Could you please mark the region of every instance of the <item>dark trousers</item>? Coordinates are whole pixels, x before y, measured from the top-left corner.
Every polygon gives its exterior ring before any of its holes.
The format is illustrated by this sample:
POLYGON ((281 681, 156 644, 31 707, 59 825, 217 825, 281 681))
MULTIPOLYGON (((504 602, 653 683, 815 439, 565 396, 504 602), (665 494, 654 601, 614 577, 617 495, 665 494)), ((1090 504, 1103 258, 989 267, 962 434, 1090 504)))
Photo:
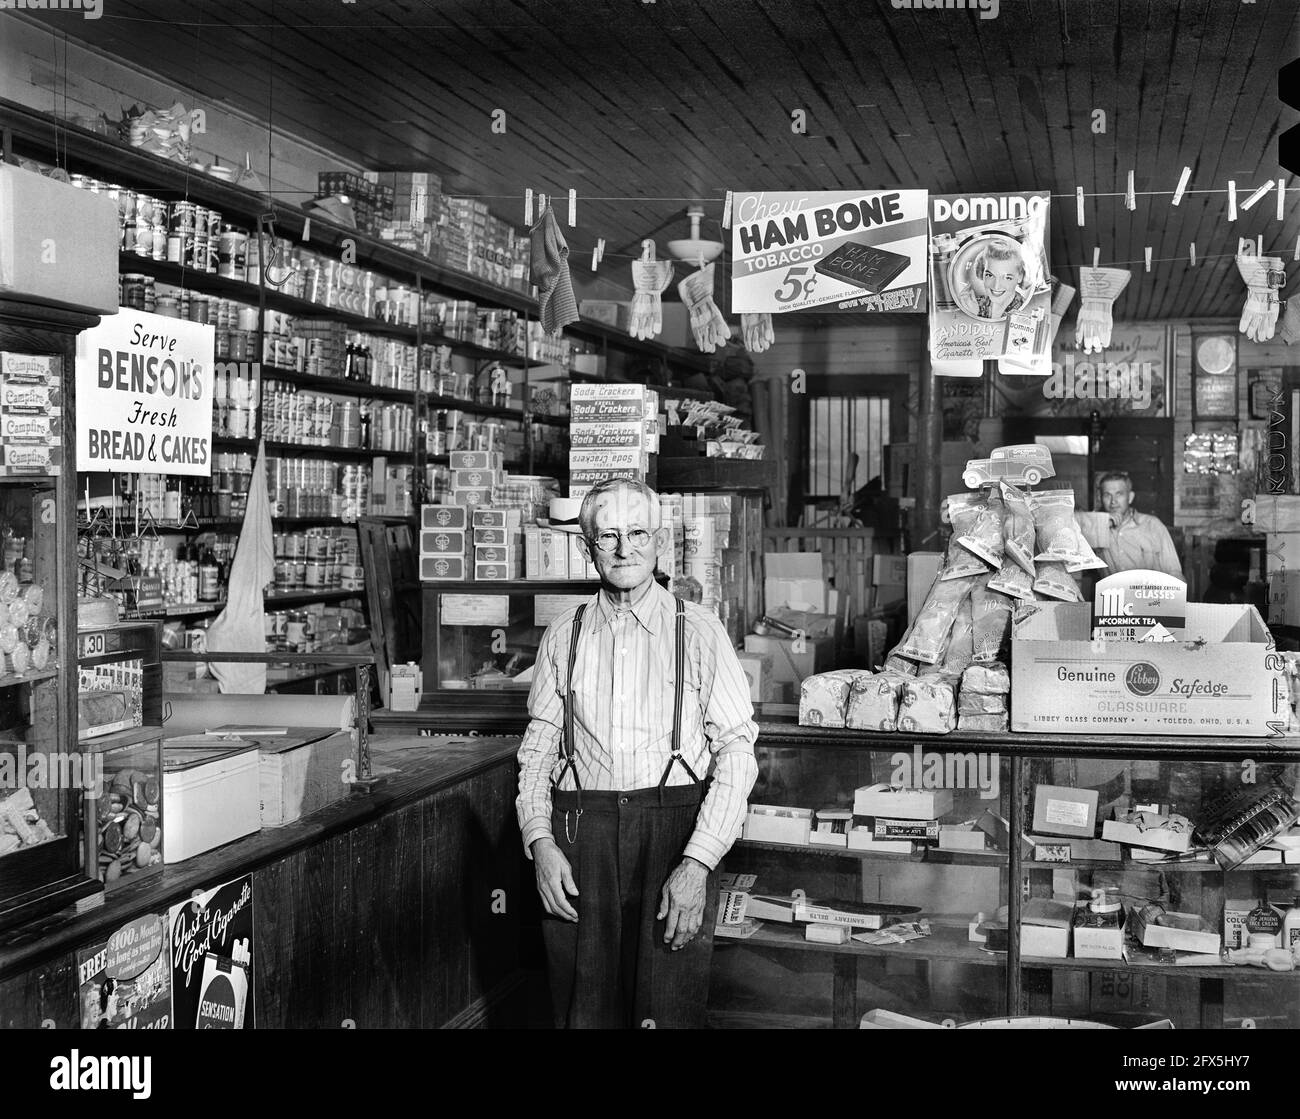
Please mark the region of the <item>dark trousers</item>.
POLYGON ((688 945, 674 953, 663 940, 666 921, 656 919, 665 881, 678 864, 695 825, 704 785, 665 787, 661 807, 658 788, 628 792, 582 792, 582 819, 577 820, 575 793, 554 792, 553 837, 571 865, 579 896, 570 900, 580 917, 577 924, 546 916, 543 927, 556 1023, 559 1028, 700 1028, 704 1026, 717 899, 717 872, 708 875, 706 905, 702 929, 688 945))

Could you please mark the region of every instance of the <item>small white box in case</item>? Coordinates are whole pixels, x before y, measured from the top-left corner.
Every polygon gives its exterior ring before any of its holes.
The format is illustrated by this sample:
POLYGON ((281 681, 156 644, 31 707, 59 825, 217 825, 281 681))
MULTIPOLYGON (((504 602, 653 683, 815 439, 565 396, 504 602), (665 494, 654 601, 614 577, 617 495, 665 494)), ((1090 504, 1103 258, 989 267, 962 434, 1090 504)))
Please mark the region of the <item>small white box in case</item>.
POLYGON ((1098 927, 1092 923, 1089 912, 1086 908, 1078 911, 1073 932, 1074 945, 1073 953, 1076 958, 1125 959, 1124 947, 1125 929, 1122 919, 1123 910, 1120 910, 1121 922, 1118 926, 1098 927))
POLYGON ((468 509, 459 505, 423 505, 421 509, 421 528, 426 529, 464 529, 468 527, 468 509))
POLYGON ((166 830, 163 847, 164 862, 171 865, 261 830, 259 751, 255 742, 212 740, 200 735, 166 741, 164 745, 163 805, 166 830))
POLYGON ((803 845, 809 844, 813 811, 805 808, 767 805, 751 805, 744 825, 743 838, 748 840, 803 845))
POLYGON ((856 788, 853 813, 859 816, 882 816, 907 819, 932 820, 940 818, 953 809, 953 792, 948 789, 912 789, 881 785, 856 788))

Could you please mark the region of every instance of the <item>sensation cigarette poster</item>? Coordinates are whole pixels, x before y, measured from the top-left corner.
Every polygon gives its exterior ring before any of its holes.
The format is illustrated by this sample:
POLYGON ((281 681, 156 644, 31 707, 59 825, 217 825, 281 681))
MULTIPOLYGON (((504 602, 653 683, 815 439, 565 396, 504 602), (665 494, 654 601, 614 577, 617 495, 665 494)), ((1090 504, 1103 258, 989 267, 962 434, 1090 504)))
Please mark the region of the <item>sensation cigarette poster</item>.
POLYGON ((169 909, 174 1027, 179 1028, 254 1028, 253 972, 253 888, 250 874, 201 893, 169 909))
POLYGON ((1050 196, 1046 191, 1012 194, 931 196, 929 200, 930 272, 929 336, 931 358, 936 361, 975 361, 1011 356, 1026 360, 1046 357, 1050 348, 1052 288, 1047 238, 1050 196))
POLYGON ((856 311, 924 312, 926 308, 927 191, 921 190, 863 191, 735 192, 733 196, 732 235, 732 310, 737 313, 768 313, 856 311))
POLYGON ((124 308, 78 336, 76 358, 77 426, 77 470, 85 471, 210 476, 211 470, 210 444, 213 422, 214 326, 124 308))

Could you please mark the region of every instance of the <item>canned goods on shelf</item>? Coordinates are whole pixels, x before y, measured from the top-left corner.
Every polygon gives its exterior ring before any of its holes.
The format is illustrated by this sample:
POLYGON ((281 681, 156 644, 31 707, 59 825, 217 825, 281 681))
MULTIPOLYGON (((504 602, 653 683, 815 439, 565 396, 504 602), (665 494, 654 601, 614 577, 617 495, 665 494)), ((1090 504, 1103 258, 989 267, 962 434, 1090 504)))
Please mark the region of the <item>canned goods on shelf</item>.
POLYGON ((166 227, 160 224, 155 224, 150 227, 152 243, 151 254, 152 259, 161 261, 166 259, 168 240, 168 235, 166 227))

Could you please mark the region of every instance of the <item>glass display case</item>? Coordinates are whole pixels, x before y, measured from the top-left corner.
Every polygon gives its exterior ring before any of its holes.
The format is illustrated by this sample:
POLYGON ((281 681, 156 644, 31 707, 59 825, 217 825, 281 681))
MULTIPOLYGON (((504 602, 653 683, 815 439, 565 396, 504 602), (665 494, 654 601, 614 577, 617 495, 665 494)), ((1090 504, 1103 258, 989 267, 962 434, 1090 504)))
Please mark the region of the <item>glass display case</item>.
POLYGON ((72 412, 68 401, 74 333, 96 323, 95 317, 0 298, 0 390, 6 434, 0 445, 0 754, 0 932, 65 907, 101 888, 81 871, 79 863, 79 814, 82 797, 93 776, 76 737, 74 650, 70 637, 75 631, 74 539, 70 469, 72 412))
POLYGON ((788 709, 760 708, 759 771, 745 831, 722 867, 731 891, 762 895, 761 920, 750 921, 741 905, 720 904, 709 1014, 718 1025, 859 1025, 864 1016, 899 1014, 935 1025, 959 1025, 1004 1016, 1132 1028, 1168 1023, 1175 1028, 1297 1027, 1300 1013, 1300 739, 961 734, 926 737, 796 726, 788 709), (800 898, 851 913, 856 906, 906 907, 882 923, 906 935, 881 941, 864 929, 814 934, 770 906, 800 898), (899 818, 934 829, 899 848, 875 847, 880 819, 869 814, 891 806, 899 818), (905 927, 925 919, 929 927, 914 937, 905 927), (914 789, 907 807, 895 789, 914 789))
POLYGON ((83 823, 83 866, 110 891, 124 881, 160 871, 163 865, 162 706, 161 622, 135 622, 79 631, 77 636, 78 718, 80 743, 94 779, 85 796, 83 823))
POLYGON ((835 741, 766 744, 762 735, 756 750, 760 769, 744 834, 725 860, 724 873, 745 876, 735 884, 755 895, 788 900, 800 890, 809 900, 850 911, 857 902, 903 907, 894 929, 924 922, 913 940, 884 939, 878 930, 853 928, 844 944, 811 940, 804 923, 766 920, 724 924, 725 907, 719 906, 709 1018, 715 1026, 857 1026, 863 1012, 888 1010, 939 1022, 1007 1014, 1006 952, 990 947, 980 916, 992 922, 999 907, 1006 905, 1009 862, 1010 759, 929 740, 922 745, 903 737, 860 745, 835 741), (899 782, 941 796, 890 809, 897 817, 865 815, 882 807, 867 791, 899 782), (790 834, 762 829, 764 806, 811 810, 805 841, 802 823, 790 834), (908 819, 924 826, 934 823, 935 843, 877 837, 876 831, 891 819, 902 834, 908 819), (936 774, 946 775, 953 789, 923 788, 936 774), (837 814, 847 814, 843 846, 835 838, 837 814))

